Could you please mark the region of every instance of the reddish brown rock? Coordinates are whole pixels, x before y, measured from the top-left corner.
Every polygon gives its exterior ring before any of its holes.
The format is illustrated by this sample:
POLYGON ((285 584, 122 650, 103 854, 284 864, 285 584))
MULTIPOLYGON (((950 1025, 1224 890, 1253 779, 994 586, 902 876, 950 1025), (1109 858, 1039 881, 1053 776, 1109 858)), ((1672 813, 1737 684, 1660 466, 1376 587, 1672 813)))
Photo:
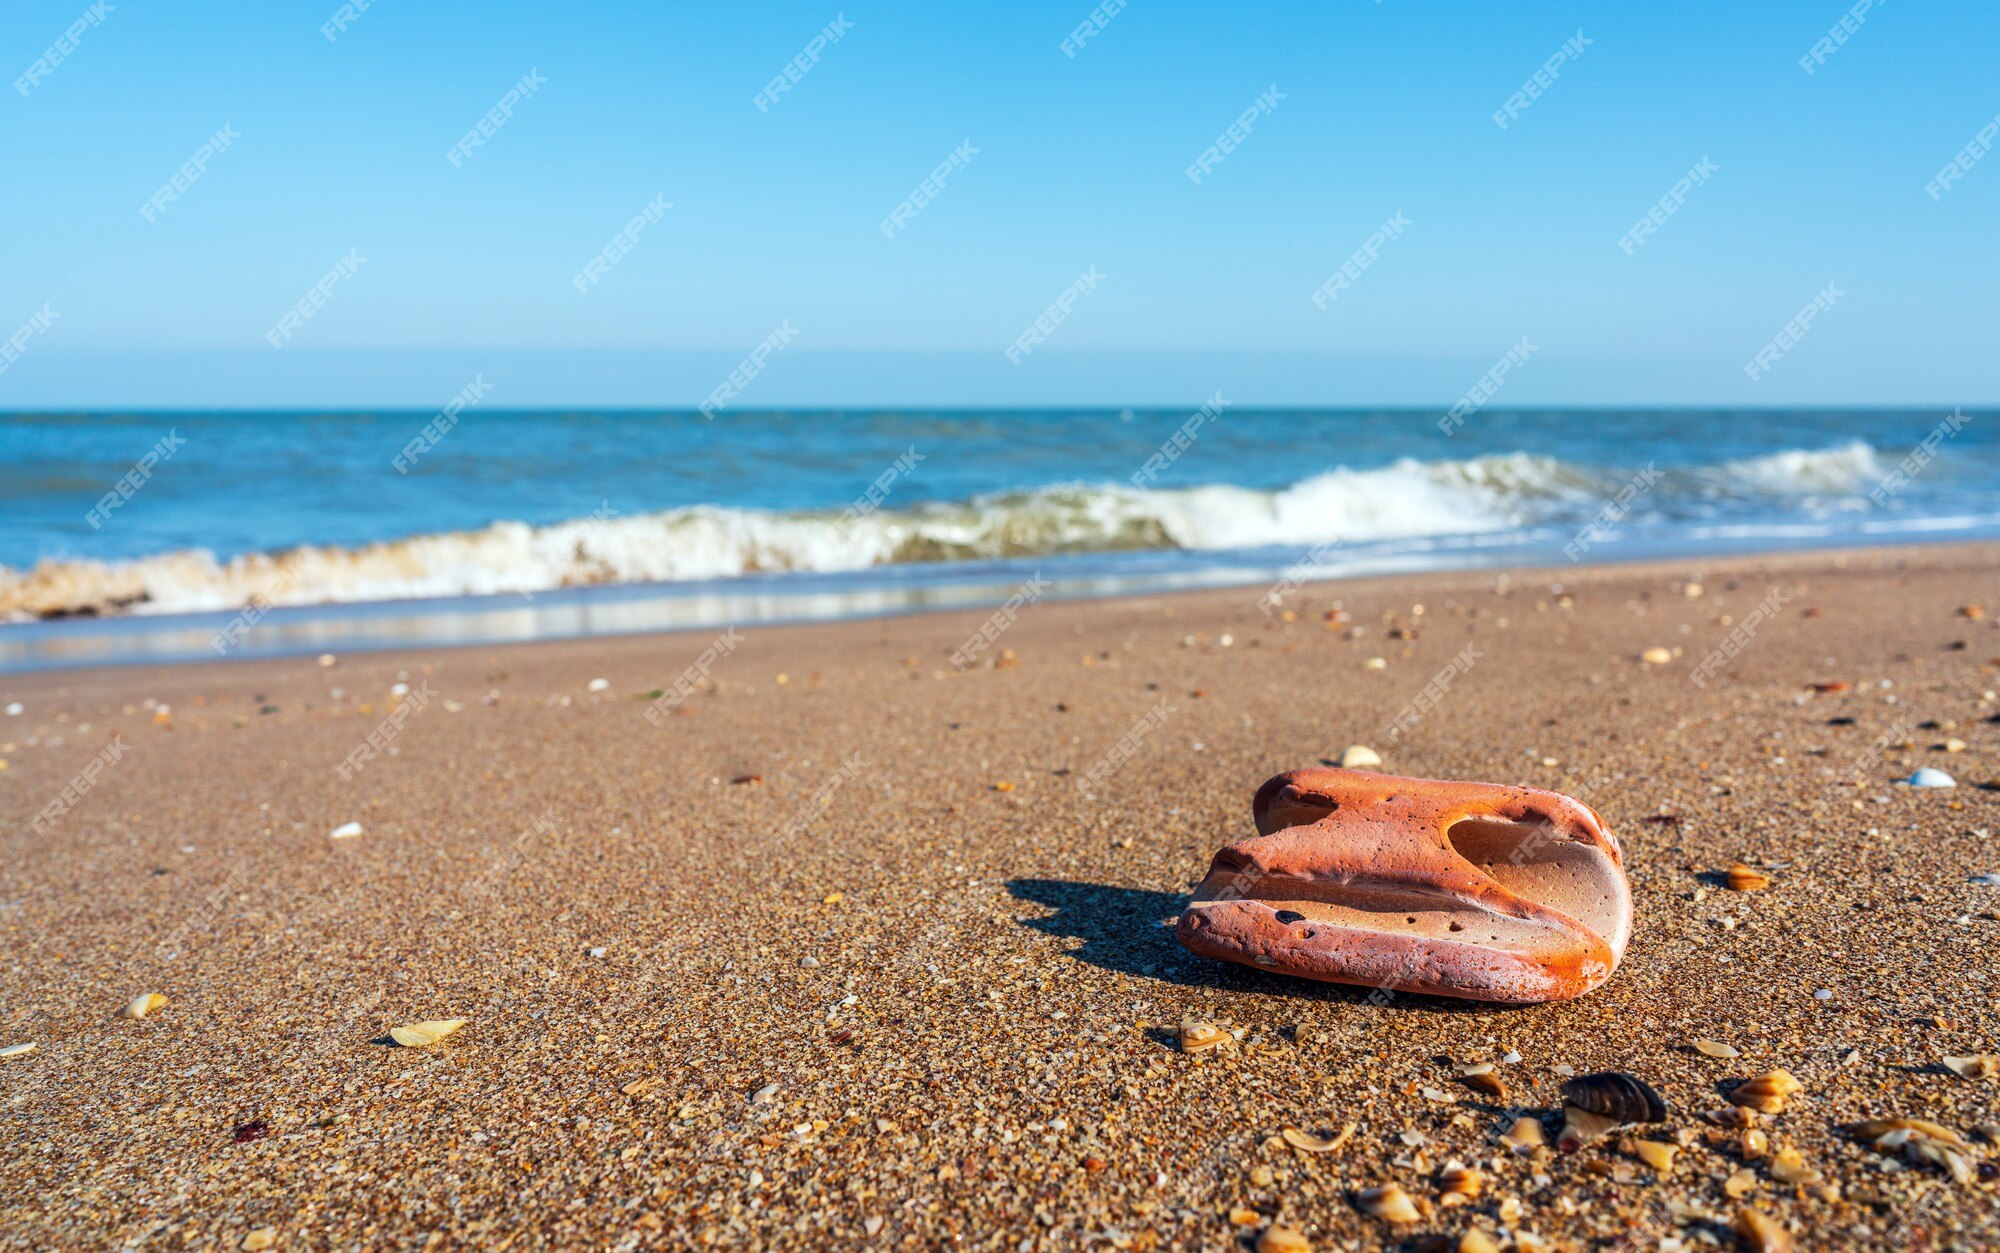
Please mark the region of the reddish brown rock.
POLYGON ((1605 982, 1623 955, 1632 927, 1632 902, 1618 844, 1591 808, 1558 793, 1526 787, 1416 779, 1327 767, 1290 772, 1266 782, 1252 804, 1259 835, 1222 848, 1178 925, 1180 939, 1205 956, 1312 979, 1495 1002, 1529 1003, 1575 997, 1605 982))

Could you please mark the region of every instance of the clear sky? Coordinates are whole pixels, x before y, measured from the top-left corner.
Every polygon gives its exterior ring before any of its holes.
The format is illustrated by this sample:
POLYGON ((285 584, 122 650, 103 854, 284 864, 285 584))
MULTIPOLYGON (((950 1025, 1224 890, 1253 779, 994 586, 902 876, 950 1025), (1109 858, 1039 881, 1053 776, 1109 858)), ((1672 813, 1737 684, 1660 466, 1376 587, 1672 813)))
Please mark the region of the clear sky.
POLYGON ((1223 386, 1248 403, 1450 403, 1525 336, 1536 350, 1506 383, 1510 403, 1977 403, 2000 397, 2000 157, 1976 165, 1936 198, 1924 189, 2000 112, 2000 5, 1882 0, 1809 73, 1799 64, 1849 10, 1842 3, 1427 3, 1405 0, 1220 5, 1131 0, 1071 57, 1061 43, 1092 16, 1088 0, 969 4, 446 3, 376 0, 328 39, 339 2, 118 2, 93 17, 84 0, 8 0, 0 27, 1 343, 45 308, 57 313, 0 376, 0 406, 440 404, 483 371, 499 404, 695 404, 779 325, 796 335, 743 394, 756 404, 1183 403, 1223 386), (1758 382, 1742 367, 1831 282, 1842 294, 1758 382), (1018 365, 1002 351, 1092 266, 1103 278, 1018 365), (571 280, 657 197, 672 205, 586 293, 571 280), (1310 296, 1397 213, 1410 224, 1322 310, 1310 296), (1705 157, 1714 170, 1629 256, 1618 240, 1705 157), (531 70, 545 79, 481 145, 452 162, 447 153, 531 70), (837 15, 850 25, 767 110, 752 101, 837 15), (892 239, 878 225, 964 143, 976 149, 892 239), (273 348, 266 334, 350 253, 364 260, 273 348), (157 191, 225 125, 237 135, 176 198, 143 211, 157 191), (1262 96, 1267 102, 1242 141, 1196 183, 1185 170, 1262 96), (18 83, 75 22, 81 37, 23 93, 18 83), (1531 101, 1523 86, 1580 31, 1584 38, 1531 101), (1493 117, 1516 91, 1526 103, 1503 129, 1493 117))

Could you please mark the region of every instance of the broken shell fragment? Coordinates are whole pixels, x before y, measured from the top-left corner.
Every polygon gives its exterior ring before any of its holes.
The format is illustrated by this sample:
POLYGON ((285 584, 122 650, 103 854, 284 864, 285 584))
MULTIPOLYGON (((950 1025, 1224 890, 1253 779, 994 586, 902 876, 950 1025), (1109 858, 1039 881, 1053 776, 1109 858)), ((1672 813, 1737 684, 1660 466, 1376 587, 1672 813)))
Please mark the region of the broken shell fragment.
POLYGON ((1485 1232, 1479 1228, 1473 1227, 1467 1229, 1458 1242, 1457 1253, 1500 1253, 1500 1246, 1485 1232))
POLYGON ((1626 1143, 1627 1152, 1650 1167, 1663 1177, 1671 1173, 1680 1147, 1671 1143, 1648 1140, 1633 1140, 1626 1143))
POLYGON ((1618 844, 1589 807, 1553 791, 1496 784, 1423 780, 1349 769, 1315 768, 1278 775, 1259 788, 1252 806, 1259 835, 1222 848, 1178 924, 1180 941, 1200 955, 1310 979, 1501 1003, 1533 1003, 1579 996, 1605 983, 1622 957, 1632 930, 1632 899, 1618 844))
POLYGON ((1564 1125, 1558 1136, 1556 1148, 1563 1153, 1572 1153, 1602 1138, 1623 1124, 1616 1118, 1571 1105, 1564 1108, 1564 1125))
POLYGON ((1793 1246, 1792 1237, 1778 1221, 1754 1209, 1747 1208, 1737 1212, 1732 1227, 1746 1247, 1756 1253, 1789 1253, 1793 1246))
POLYGON ((405 1048, 428 1047, 454 1033, 470 1020, 431 1020, 392 1028, 389 1034, 396 1044, 405 1048))
POLYGON ((136 1020, 142 1019, 155 1010, 163 1008, 169 1004, 168 998, 158 993, 145 993, 135 998, 121 1009, 121 1015, 127 1019, 136 1020))
POLYGON ((1356 1202, 1364 1212, 1393 1224, 1411 1224, 1419 1221, 1421 1216, 1413 1200, 1398 1184, 1391 1183, 1384 1186, 1366 1189, 1357 1194, 1356 1202))
POLYGON ((1732 1200, 1740 1200, 1759 1186, 1759 1180, 1754 1172, 1746 1168, 1740 1168, 1727 1177, 1722 1185, 1725 1196, 1732 1200))
POLYGON ((1741 862, 1731 865, 1726 873, 1727 884, 1731 889, 1739 891, 1759 891, 1770 887, 1771 881, 1767 875, 1741 862))
POLYGON ((1822 1182, 1823 1177, 1820 1172, 1806 1165, 1797 1148, 1787 1147, 1778 1151, 1772 1158, 1766 1169, 1773 1179, 1790 1184, 1806 1184, 1822 1182))
POLYGON ((1484 1186, 1485 1176, 1480 1170, 1467 1166, 1454 1159, 1441 1169, 1438 1178, 1442 1205, 1449 1206, 1463 1204, 1479 1196, 1484 1186))
POLYGON ((1762 1113, 1774 1114, 1782 1111, 1791 1095, 1803 1090, 1803 1085, 1785 1070, 1777 1069, 1748 1081, 1728 1094, 1728 1098, 1733 1104, 1762 1113))
POLYGON ((1179 1049, 1184 1053, 1200 1053, 1233 1043, 1233 1037, 1227 1032, 1208 1022, 1189 1019, 1180 1024, 1178 1035, 1179 1049))
POLYGON ((1674 655, 1670 649, 1654 645, 1643 650, 1640 655, 1640 660, 1648 665, 1661 666, 1671 664, 1674 655))
POLYGON ((1500 1139, 1517 1153, 1526 1153, 1545 1146, 1547 1142, 1541 1122, 1534 1117, 1524 1116, 1517 1119, 1513 1125, 1500 1139))
POLYGON ((1985 1055, 1947 1056, 1942 1059, 1945 1066, 1963 1078, 1972 1079, 1990 1078, 2000 1073, 2000 1055, 1987 1054, 1985 1055))
POLYGON ((1459 1076, 1464 1083, 1473 1090, 1504 1101, 1508 1095, 1507 1085, 1491 1063, 1477 1063, 1460 1068, 1459 1076))
POLYGON ((1304 1234, 1292 1228, 1274 1224, 1266 1229, 1260 1236, 1256 1245, 1257 1253, 1312 1253, 1312 1244, 1304 1234))
POLYGON ((9 1059, 32 1053, 38 1049, 38 1044, 33 1042, 27 1042, 0 1047, 0 1060, 9 1059))
POLYGON ((1349 1122, 1333 1137, 1323 1138, 1294 1127, 1286 1127, 1280 1132, 1285 1142, 1299 1151, 1310 1153, 1325 1153, 1337 1150, 1349 1140, 1357 1129, 1357 1124, 1349 1122))

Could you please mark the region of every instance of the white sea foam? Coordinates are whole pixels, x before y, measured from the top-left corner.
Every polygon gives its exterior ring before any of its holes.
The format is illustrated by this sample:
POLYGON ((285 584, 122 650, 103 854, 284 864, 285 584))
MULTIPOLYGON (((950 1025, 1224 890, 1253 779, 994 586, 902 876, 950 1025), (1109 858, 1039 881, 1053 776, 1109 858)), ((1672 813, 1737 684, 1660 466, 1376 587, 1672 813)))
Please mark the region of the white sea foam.
MULTIPOLYGON (((526 592, 597 584, 702 580, 772 572, 846 572, 893 564, 1148 549, 1203 551, 1487 534, 1542 522, 1588 516, 1629 473, 1519 453, 1443 462, 1402 461, 1374 470, 1334 469, 1273 492, 1225 485, 1147 491, 1119 485, 1073 484, 875 513, 847 522, 835 511, 782 513, 701 506, 535 527, 517 522, 349 548, 311 546, 220 561, 207 551, 185 550, 125 561, 47 560, 29 571, 0 568, 0 614, 17 619, 61 614, 233 610, 253 602, 286 605, 526 592)), ((1882 472, 1872 449, 1856 444, 1822 451, 1796 451, 1669 473, 1654 495, 1821 497, 1859 492, 1882 472)))

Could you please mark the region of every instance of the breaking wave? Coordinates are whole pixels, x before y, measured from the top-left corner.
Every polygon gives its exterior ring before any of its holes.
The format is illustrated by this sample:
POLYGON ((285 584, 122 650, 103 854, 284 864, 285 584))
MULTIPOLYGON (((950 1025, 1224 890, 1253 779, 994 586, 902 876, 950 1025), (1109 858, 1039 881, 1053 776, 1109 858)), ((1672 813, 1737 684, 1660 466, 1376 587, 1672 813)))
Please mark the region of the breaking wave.
MULTIPOLYGON (((16 620, 66 615, 234 610, 249 604, 292 605, 510 593, 604 584, 704 580, 773 572, 848 572, 889 565, 1144 550, 1219 551, 1488 533, 1533 525, 1588 520, 1641 469, 1578 465, 1516 452, 1457 461, 1400 462, 1374 470, 1333 469, 1273 491, 1226 485, 1147 490, 1111 484, 1066 484, 853 515, 841 510, 783 512, 696 506, 639 515, 592 517, 543 526, 505 520, 477 530, 424 535, 356 547, 309 546, 220 560, 205 550, 182 550, 123 561, 47 560, 29 570, 0 567, 0 614, 16 620)), ((1634 506, 1634 518, 1713 519, 1718 502, 1798 510, 1852 508, 1885 471, 1872 448, 1859 442, 1820 451, 1798 451, 1663 472, 1634 506)))

